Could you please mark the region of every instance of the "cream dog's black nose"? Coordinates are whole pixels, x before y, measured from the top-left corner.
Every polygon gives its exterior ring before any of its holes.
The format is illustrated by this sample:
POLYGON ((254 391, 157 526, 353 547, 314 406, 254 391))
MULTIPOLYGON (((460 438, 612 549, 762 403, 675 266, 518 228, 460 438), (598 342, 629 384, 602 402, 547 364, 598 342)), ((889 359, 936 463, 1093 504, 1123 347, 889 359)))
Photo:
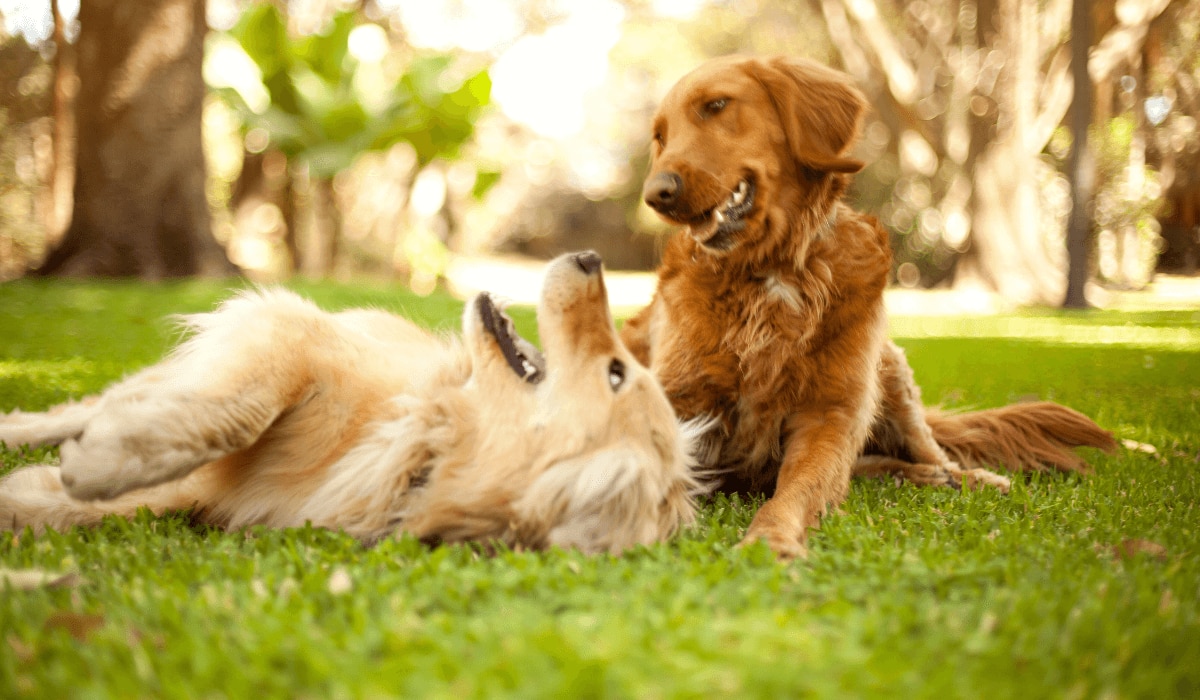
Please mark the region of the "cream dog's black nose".
POLYGON ((602 259, 600 255, 593 251, 585 251, 575 255, 574 260, 577 265, 584 273, 589 275, 597 273, 600 269, 602 264, 602 259))

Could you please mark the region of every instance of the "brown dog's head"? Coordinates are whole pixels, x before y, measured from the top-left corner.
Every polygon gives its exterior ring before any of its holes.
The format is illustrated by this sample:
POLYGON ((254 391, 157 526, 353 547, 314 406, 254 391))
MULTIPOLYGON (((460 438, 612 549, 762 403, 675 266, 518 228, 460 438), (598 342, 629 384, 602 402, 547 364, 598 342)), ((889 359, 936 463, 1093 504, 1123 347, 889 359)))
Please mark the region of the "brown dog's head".
POLYGON ((643 199, 666 220, 687 226, 691 235, 710 252, 728 251, 751 239, 778 206, 790 211, 813 204, 799 199, 833 174, 858 172, 864 164, 844 155, 856 137, 867 101, 844 74, 807 60, 778 57, 765 59, 730 56, 709 61, 682 78, 666 95, 654 119, 650 172, 644 186, 643 199))

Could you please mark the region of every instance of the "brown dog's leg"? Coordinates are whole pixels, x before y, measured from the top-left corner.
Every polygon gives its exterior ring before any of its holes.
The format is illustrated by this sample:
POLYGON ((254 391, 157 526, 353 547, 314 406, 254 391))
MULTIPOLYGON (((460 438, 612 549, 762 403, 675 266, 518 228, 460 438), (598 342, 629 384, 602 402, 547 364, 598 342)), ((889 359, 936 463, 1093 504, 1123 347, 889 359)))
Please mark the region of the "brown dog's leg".
POLYGON ((880 478, 890 476, 901 478, 916 484, 926 486, 956 486, 958 482, 951 480, 946 465, 910 462, 890 456, 880 455, 863 455, 857 459, 852 470, 854 476, 880 478))
POLYGON ((950 458, 936 440, 928 422, 920 391, 903 350, 889 340, 884 346, 880 365, 881 413, 872 429, 872 450, 878 450, 882 455, 861 456, 854 467, 854 475, 875 476, 886 474, 900 475, 917 484, 975 488, 986 485, 996 487, 1006 494, 1010 487, 1009 479, 982 468, 964 470, 950 458))
POLYGON ((840 503, 848 491, 851 469, 864 438, 866 420, 847 408, 836 407, 794 415, 789 422, 791 429, 773 496, 763 504, 751 522, 743 543, 765 540, 778 557, 785 559, 806 556, 807 529, 816 525, 828 506, 840 503))
POLYGON ((857 460, 853 469, 854 476, 874 477, 893 476, 899 477, 918 485, 927 486, 950 486, 957 489, 964 487, 972 490, 987 486, 997 488, 1003 493, 1008 493, 1011 484, 1008 478, 982 468, 963 469, 953 462, 940 464, 915 463, 893 457, 881 455, 864 455, 857 460))

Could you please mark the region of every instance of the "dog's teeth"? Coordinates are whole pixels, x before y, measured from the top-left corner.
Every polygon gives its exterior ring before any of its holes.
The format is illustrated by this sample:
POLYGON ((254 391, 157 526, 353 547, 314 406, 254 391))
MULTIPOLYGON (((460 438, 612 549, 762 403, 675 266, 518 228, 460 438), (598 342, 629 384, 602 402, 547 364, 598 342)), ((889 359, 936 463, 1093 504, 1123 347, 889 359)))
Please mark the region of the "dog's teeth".
POLYGON ((725 219, 724 215, 721 210, 715 210, 715 219, 718 224, 723 223, 725 219))
POLYGON ((527 360, 522 360, 522 366, 525 374, 524 375, 526 378, 533 375, 536 371, 536 369, 532 363, 527 360))
POLYGON ((739 182, 738 186, 731 198, 733 205, 740 205, 745 199, 748 188, 748 183, 744 180, 739 182))

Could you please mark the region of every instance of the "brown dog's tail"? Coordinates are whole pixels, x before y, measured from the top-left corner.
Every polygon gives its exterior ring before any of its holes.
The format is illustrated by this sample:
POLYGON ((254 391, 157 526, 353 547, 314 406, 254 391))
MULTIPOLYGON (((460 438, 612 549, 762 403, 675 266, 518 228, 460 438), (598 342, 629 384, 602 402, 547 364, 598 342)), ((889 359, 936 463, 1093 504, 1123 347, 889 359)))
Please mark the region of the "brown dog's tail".
POLYGON ((1044 470, 1051 468, 1067 471, 1089 472, 1089 465, 1072 450, 1077 447, 1095 447, 1109 452, 1117 448, 1113 436, 1086 416, 1070 408, 1051 402, 1033 402, 1016 404, 999 408, 959 414, 941 413, 931 409, 926 415, 935 439, 951 457, 964 467, 980 467, 988 465, 1002 465, 1011 470, 1044 470))

